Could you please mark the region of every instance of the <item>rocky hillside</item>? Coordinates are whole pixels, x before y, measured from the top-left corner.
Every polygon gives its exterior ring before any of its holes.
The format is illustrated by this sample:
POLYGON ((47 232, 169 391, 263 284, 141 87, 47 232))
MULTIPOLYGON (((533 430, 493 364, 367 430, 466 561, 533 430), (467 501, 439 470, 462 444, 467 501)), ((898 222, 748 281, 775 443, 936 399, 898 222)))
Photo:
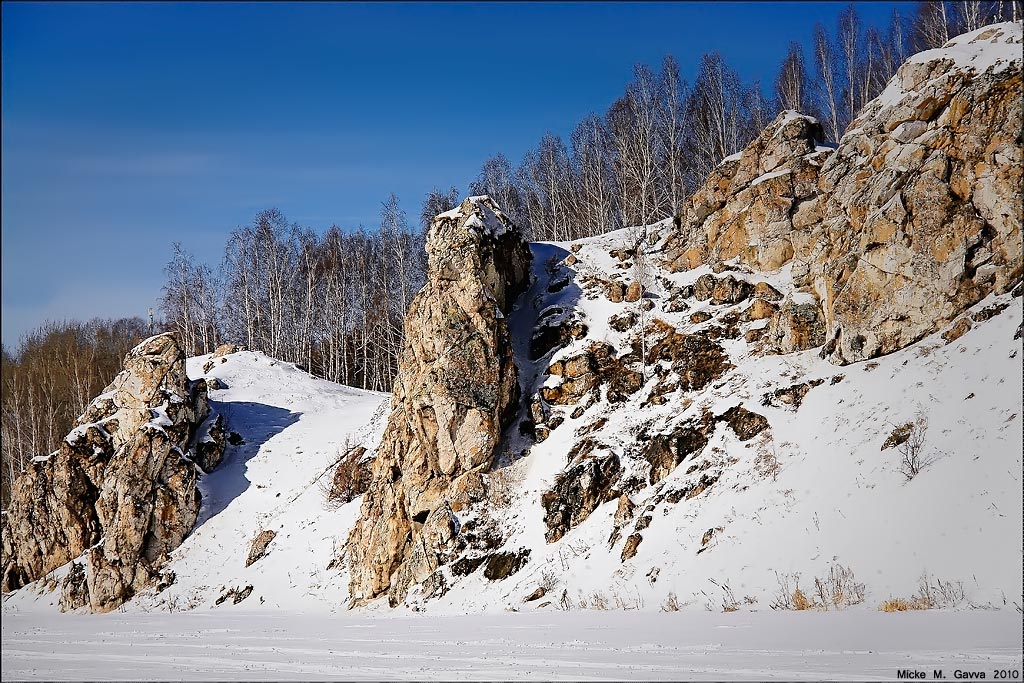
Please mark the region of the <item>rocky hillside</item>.
MULTIPOLYGON (((40 579, 7 599, 21 607, 59 601, 37 590, 62 577, 68 586, 86 584, 92 609, 107 609, 122 598, 143 609, 307 608, 376 610, 399 606, 431 611, 595 609, 735 609, 867 607, 895 597, 924 606, 1010 606, 1021 601, 1021 253, 1021 26, 1000 23, 911 58, 835 147, 822 144, 818 123, 793 111, 782 114, 744 151, 725 160, 679 218, 572 243, 528 244, 490 198, 474 197, 434 220, 428 236, 429 280, 410 308, 396 389, 390 399, 312 379, 295 368, 250 352, 190 360, 189 371, 212 386, 211 400, 231 433, 223 465, 199 481, 203 505, 162 504, 172 468, 112 469, 56 524, 28 504, 85 472, 86 455, 54 455, 18 484, 27 491, 5 521, 5 589, 40 579), (145 569, 120 581, 131 590, 101 590, 110 565, 145 569), (33 550, 52 547, 53 528, 73 539, 65 554, 33 550), (67 563, 95 543, 84 572, 67 563), (155 526, 168 508, 174 534, 155 526), (120 528, 144 540, 131 546, 120 528)), ((201 412, 187 421, 167 460, 182 459, 201 412)), ((153 421, 170 412, 156 395, 146 396, 153 421)), ((195 492, 189 467, 172 491, 195 492)))
MULTIPOLYGON (((881 95, 862 111, 834 151, 814 145, 821 132, 813 121, 793 113, 782 116, 740 155, 726 160, 694 197, 683 218, 685 227, 668 241, 669 267, 675 271, 736 259, 739 264, 764 272, 790 265, 794 287, 813 298, 823 317, 826 353, 839 364, 872 358, 901 348, 938 329, 990 293, 1006 292, 1021 278, 1021 123, 1022 116, 1021 25, 1007 22, 964 34, 940 49, 918 53, 902 66, 881 95)), ((807 343, 817 347, 820 338, 813 336, 807 343)))

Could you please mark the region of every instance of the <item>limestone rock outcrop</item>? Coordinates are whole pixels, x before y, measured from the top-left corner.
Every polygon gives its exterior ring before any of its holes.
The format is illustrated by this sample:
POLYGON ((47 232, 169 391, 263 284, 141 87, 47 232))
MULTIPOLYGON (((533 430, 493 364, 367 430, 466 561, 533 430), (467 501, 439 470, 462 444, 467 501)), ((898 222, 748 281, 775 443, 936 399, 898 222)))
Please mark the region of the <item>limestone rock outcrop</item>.
POLYGON ((832 358, 843 364, 895 351, 946 325, 964 310, 989 294, 1009 291, 1022 275, 1021 209, 1022 25, 1006 22, 961 35, 940 48, 916 54, 901 67, 885 89, 855 120, 821 171, 820 191, 827 201, 821 230, 815 241, 821 246, 809 254, 807 283, 813 285, 823 303, 832 358))
POLYGON ((680 230, 667 242, 668 268, 673 271, 692 269, 706 263, 715 264, 739 257, 743 263, 762 271, 775 270, 791 260, 796 250, 806 248, 806 227, 820 221, 818 194, 818 174, 831 149, 817 144, 823 138, 821 126, 816 120, 793 111, 781 113, 743 152, 724 160, 691 199, 683 213, 680 230))
POLYGON ((598 506, 619 496, 613 487, 621 475, 622 467, 618 456, 612 452, 601 455, 587 455, 557 476, 552 488, 542 494, 541 503, 544 510, 545 538, 548 543, 556 542, 571 529, 585 520, 598 506))
POLYGON ((391 605, 399 604, 411 588, 454 557, 460 525, 454 512, 483 495, 483 475, 494 463, 501 434, 517 412, 520 388, 505 316, 528 284, 531 253, 520 232, 489 197, 471 197, 454 210, 439 215, 431 224, 427 237, 428 271, 426 284, 413 300, 405 321, 405 342, 392 395, 391 414, 374 462, 369 487, 363 499, 360 517, 348 540, 351 569, 350 592, 353 604, 363 604, 387 593, 391 605))
POLYGON ((736 260, 743 266, 767 272, 789 265, 801 301, 784 303, 772 317, 766 347, 783 353, 824 345, 824 353, 840 365, 896 351, 949 324, 965 309, 991 293, 1008 292, 1022 277, 1021 201, 1022 31, 1020 23, 1006 22, 963 34, 940 48, 919 53, 902 65, 880 96, 867 105, 833 150, 817 143, 822 131, 812 118, 785 111, 742 152, 724 160, 684 209, 679 231, 666 242, 666 267, 677 271, 736 260))
MULTIPOLYGON (((33 459, 29 469, 14 482, 11 502, 3 521, 3 591, 13 590, 86 553, 85 598, 79 581, 65 582, 75 595, 66 596, 65 605, 88 604, 93 611, 109 611, 126 601, 152 579, 169 552, 178 546, 192 529, 199 511, 200 497, 196 484, 198 469, 186 453, 208 411, 205 381, 189 382, 185 370, 185 356, 174 334, 162 334, 143 341, 126 356, 122 373, 89 406, 55 453, 33 459)), ((207 457, 219 462, 223 450, 219 453, 208 450, 207 457)))

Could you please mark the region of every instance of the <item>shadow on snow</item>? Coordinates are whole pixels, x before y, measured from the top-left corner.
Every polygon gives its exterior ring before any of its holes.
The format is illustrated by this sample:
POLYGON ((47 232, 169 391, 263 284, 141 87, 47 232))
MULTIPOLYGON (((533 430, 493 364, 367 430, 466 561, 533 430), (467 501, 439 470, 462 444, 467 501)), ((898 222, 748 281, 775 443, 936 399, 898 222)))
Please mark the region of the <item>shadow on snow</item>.
POLYGON ((227 430, 236 432, 244 439, 244 443, 237 446, 227 445, 223 461, 216 469, 200 478, 199 487, 202 497, 201 509, 193 531, 221 512, 235 499, 249 488, 250 481, 247 477, 247 462, 257 454, 265 443, 288 427, 297 422, 301 415, 283 408, 252 402, 223 402, 210 400, 211 416, 217 413, 223 414, 227 430))

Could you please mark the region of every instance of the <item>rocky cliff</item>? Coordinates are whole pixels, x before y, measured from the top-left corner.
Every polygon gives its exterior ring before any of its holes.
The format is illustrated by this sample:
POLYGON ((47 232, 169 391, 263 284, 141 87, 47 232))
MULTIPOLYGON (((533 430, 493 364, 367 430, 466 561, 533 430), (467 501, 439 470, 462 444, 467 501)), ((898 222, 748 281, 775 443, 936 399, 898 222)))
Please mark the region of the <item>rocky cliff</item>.
POLYGON ((1021 277, 1021 25, 1006 22, 959 36, 943 47, 917 54, 901 67, 881 95, 863 110, 833 151, 814 143, 821 133, 814 120, 789 111, 781 115, 745 151, 726 160, 693 197, 682 218, 682 229, 667 241, 667 266, 676 272, 732 259, 757 271, 772 271, 788 266, 802 301, 785 303, 771 326, 777 350, 799 350, 827 342, 824 352, 840 365, 895 351, 940 328, 988 294, 1005 292, 1021 277))
MULTIPOLYGON (((72 561, 79 560, 64 583, 62 606, 68 610, 86 605, 95 611, 109 611, 131 597, 155 577, 168 553, 179 545, 196 521, 201 500, 196 485, 198 470, 187 455, 198 427, 208 416, 207 390, 204 381, 190 382, 185 373, 185 356, 174 334, 162 334, 142 342, 125 357, 124 369, 89 406, 55 453, 35 458, 26 472, 14 481, 12 500, 3 520, 3 591, 10 591, 72 561)), ((205 465, 215 468, 223 453, 223 441, 207 440, 203 447, 205 465)))
POLYGON ((405 343, 392 396, 392 410, 375 462, 358 521, 348 540, 351 565, 351 594, 354 604, 364 603, 386 593, 392 604, 398 604, 413 585, 422 581, 449 559, 458 545, 460 526, 455 513, 483 495, 483 475, 495 461, 502 433, 518 409, 519 393, 517 370, 505 318, 527 284, 531 254, 519 231, 488 197, 470 197, 456 209, 438 216, 431 224, 427 239, 428 266, 427 283, 413 300, 405 322, 405 343))

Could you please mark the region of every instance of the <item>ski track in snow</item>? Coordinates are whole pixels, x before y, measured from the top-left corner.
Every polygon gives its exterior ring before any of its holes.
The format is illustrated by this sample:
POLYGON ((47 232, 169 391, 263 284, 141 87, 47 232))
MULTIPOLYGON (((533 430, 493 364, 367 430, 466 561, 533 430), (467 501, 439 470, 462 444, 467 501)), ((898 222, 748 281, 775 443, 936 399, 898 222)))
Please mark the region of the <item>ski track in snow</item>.
POLYGON ((3 622, 3 679, 117 680, 130 679, 224 680, 395 679, 552 680, 670 680, 682 678, 701 680, 894 680, 898 669, 943 670, 951 680, 954 670, 991 672, 1000 668, 1020 668, 1020 615, 1009 611, 885 613, 858 611, 835 612, 687 613, 585 612, 450 616, 364 617, 233 611, 224 613, 68 615, 55 620, 39 614, 5 614, 3 622))

